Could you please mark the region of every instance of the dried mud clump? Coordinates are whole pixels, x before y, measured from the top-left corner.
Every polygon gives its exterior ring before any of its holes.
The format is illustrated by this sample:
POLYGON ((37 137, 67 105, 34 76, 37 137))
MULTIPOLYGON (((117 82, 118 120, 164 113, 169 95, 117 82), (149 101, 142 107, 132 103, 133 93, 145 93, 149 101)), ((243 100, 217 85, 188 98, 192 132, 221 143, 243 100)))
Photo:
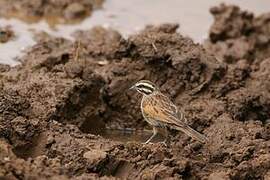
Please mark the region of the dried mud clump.
POLYGON ((6 64, 1 64, 0 62, 0 73, 6 72, 10 70, 10 66, 6 64))
POLYGON ((28 21, 39 20, 37 19, 44 18, 49 20, 47 21, 54 21, 58 19, 66 20, 67 22, 77 20, 84 18, 92 13, 92 11, 102 6, 103 0, 78 0, 80 1, 72 0, 50 0, 46 1, 42 0, 37 0, 33 1, 29 0, 12 0, 10 1, 0 1, 0 5, 2 8, 0 14, 0 16, 14 16, 22 19, 28 21))
POLYGON ((270 13, 266 13, 256 17, 250 12, 240 10, 240 8, 236 6, 222 4, 219 6, 211 8, 210 12, 213 14, 215 20, 210 30, 209 36, 209 40, 206 44, 207 49, 215 53, 220 59, 229 63, 234 63, 239 60, 246 59, 250 61, 254 61, 256 59, 262 60, 270 56, 270 48, 269 44, 270 40, 270 13))
POLYGON ((12 29, 10 28, 12 27, 7 26, 5 27, 0 27, 0 43, 5 43, 9 41, 15 37, 15 35, 12 29))
POLYGON ((235 118, 240 120, 253 119, 264 121, 269 119, 269 90, 268 79, 269 74, 268 69, 264 66, 269 64, 270 51, 269 42, 270 28, 269 13, 264 14, 256 17, 251 13, 246 11, 242 11, 239 7, 235 6, 221 4, 220 6, 211 9, 211 13, 214 15, 215 21, 210 30, 209 39, 205 44, 205 46, 209 52, 216 55, 221 61, 228 63, 226 76, 222 80, 223 83, 219 84, 215 91, 218 90, 218 95, 223 96, 229 93, 226 97, 230 105, 228 109, 235 118))
POLYGON ((0 119, 1 124, 0 125, 0 136, 1 138, 5 138, 9 141, 8 142, 12 144, 14 148, 27 146, 27 144, 31 143, 31 139, 32 139, 37 129, 34 128, 35 124, 34 120, 28 120, 27 117, 30 112, 31 114, 31 109, 30 104, 25 97, 20 96, 16 91, 10 90, 1 90, 0 97, 1 101, 0 99, 1 104, 0 111, 1 112, 0 119))
MULTIPOLYGON (((269 58, 263 58, 266 54, 257 59, 239 59, 234 55, 231 62, 218 60, 200 45, 176 32, 178 26, 174 24, 166 24, 159 26, 149 26, 142 31, 125 39, 116 31, 99 27, 75 33, 75 42, 64 39, 47 36, 44 38, 40 37, 37 43, 21 58, 22 64, 14 67, 1 70, 0 115, 0 177, 24 179, 94 179, 98 178, 149 179, 269 179, 270 160, 269 149, 270 133, 269 96, 269 58), (106 128, 113 129, 131 128, 136 129, 149 129, 139 112, 140 95, 127 89, 140 79, 148 79, 156 83, 164 93, 171 97, 175 103, 185 114, 190 126, 206 135, 209 140, 205 145, 195 141, 183 134, 172 131, 170 144, 166 147, 159 143, 143 145, 139 142, 118 142, 95 135, 106 128)), ((236 40, 242 31, 236 29, 234 33, 226 33, 225 39, 236 40)), ((266 52, 267 46, 259 50, 255 49, 256 53, 266 52)), ((233 8, 239 16, 240 10, 233 8)))
POLYGON ((74 33, 74 38, 81 43, 84 48, 85 46, 85 51, 92 57, 98 60, 101 60, 101 65, 103 60, 117 59, 122 57, 127 54, 127 50, 128 46, 127 42, 117 31, 113 30, 109 31, 101 27, 95 27, 88 31, 78 31, 74 33), (102 57, 102 59, 99 58, 102 57))
MULTIPOLYGON (((67 40, 55 38, 52 38, 48 41, 40 42, 31 48, 28 53, 23 59, 23 63, 21 67, 17 67, 21 70, 15 69, 7 73, 5 77, 4 89, 16 89, 17 93, 27 98, 32 108, 32 112, 28 117, 42 119, 46 121, 52 119, 77 124, 79 127, 88 120, 93 121, 95 118, 97 122, 99 115, 104 110, 101 100, 101 89, 104 85, 104 81, 102 77, 89 68, 92 62, 76 59, 73 44, 67 40)), ((88 125, 84 125, 85 128, 88 125)))

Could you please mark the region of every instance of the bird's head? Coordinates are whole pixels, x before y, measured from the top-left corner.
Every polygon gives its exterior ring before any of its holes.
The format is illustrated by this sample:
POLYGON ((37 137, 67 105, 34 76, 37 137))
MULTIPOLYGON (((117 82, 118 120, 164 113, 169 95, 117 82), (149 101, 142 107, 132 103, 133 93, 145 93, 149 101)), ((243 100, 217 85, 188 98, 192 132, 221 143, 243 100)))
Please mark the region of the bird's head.
POLYGON ((133 85, 130 89, 134 89, 138 91, 140 93, 144 95, 150 95, 157 90, 158 90, 158 89, 155 84, 150 81, 146 80, 141 80, 139 81, 133 85))

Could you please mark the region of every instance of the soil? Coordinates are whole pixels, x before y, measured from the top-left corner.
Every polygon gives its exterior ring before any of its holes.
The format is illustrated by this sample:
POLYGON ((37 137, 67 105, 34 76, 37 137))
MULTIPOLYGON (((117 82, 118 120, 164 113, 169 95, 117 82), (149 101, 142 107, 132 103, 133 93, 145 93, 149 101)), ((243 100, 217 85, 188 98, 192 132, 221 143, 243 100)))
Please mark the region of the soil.
POLYGON ((15 38, 15 36, 14 32, 10 26, 6 26, 4 27, 0 27, 0 43, 5 43, 15 38))
POLYGON ((176 32, 177 24, 166 24, 158 26, 149 26, 139 33, 126 39, 114 30, 96 27, 87 31, 80 31, 74 34, 75 42, 60 38, 46 36, 37 38, 39 42, 29 49, 25 56, 20 59, 23 64, 13 67, 1 65, 0 102, 0 177, 8 179, 118 179, 162 179, 166 178, 177 179, 270 179, 270 167, 270 57, 269 40, 270 28, 269 13, 257 17, 234 6, 221 5, 210 10, 216 19, 210 31, 209 41, 202 45, 198 44, 176 32), (143 145, 139 142, 123 142, 105 138, 96 134, 107 129, 150 129, 141 116, 139 107, 140 95, 127 89, 139 79, 148 79, 156 83, 164 93, 171 97, 175 104, 184 111, 190 126, 207 136, 209 140, 205 145, 195 141, 184 134, 172 131, 170 144, 166 147, 160 143, 143 145))
POLYGON ((28 22, 35 22, 41 19, 45 19, 52 25, 59 23, 74 23, 78 22, 83 19, 89 15, 96 9, 101 8, 102 4, 103 4, 103 0, 37 0, 33 1, 29 0, 12 0, 10 1, 0 0, 1 11, 0 12, 0 16, 9 18, 14 17, 24 20, 28 22))
POLYGON ((228 63, 233 63, 240 59, 245 59, 249 61, 260 60, 267 59, 270 55, 270 44, 269 46, 270 38, 270 13, 266 13, 256 17, 250 12, 240 10, 240 8, 236 6, 226 6, 225 4, 219 5, 221 6, 211 8, 210 12, 211 12, 214 17, 215 21, 210 29, 209 38, 208 43, 206 43, 209 47, 210 51, 216 52, 216 56, 228 63))

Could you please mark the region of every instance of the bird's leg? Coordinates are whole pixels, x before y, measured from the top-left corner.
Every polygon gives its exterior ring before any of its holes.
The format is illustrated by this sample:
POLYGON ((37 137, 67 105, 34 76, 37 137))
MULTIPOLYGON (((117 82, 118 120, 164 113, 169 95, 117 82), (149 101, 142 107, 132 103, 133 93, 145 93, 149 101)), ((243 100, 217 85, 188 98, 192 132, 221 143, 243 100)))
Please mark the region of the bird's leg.
POLYGON ((169 140, 169 134, 167 128, 165 128, 164 131, 164 136, 165 138, 161 143, 165 145, 166 146, 168 146, 168 144, 167 144, 169 140))
POLYGON ((157 128, 155 127, 153 127, 153 132, 152 136, 143 144, 148 144, 157 134, 157 128))

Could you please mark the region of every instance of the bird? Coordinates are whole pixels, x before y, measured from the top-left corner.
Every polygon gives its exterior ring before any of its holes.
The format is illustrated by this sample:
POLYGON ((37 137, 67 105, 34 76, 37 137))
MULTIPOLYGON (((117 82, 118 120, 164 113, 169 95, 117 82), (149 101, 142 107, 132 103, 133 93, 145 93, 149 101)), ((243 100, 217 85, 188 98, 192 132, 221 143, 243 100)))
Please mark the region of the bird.
POLYGON ((179 111, 178 109, 170 99, 170 98, 162 93, 158 87, 152 82, 148 80, 140 80, 128 89, 134 89, 142 95, 141 104, 141 110, 143 117, 153 128, 153 133, 151 137, 144 143, 147 144, 152 141, 155 136, 157 135, 159 130, 165 129, 166 138, 163 142, 165 145, 168 137, 167 128, 175 129, 183 132, 192 138, 199 141, 199 142, 204 143, 207 141, 207 137, 193 129, 189 126, 183 112, 179 111))

